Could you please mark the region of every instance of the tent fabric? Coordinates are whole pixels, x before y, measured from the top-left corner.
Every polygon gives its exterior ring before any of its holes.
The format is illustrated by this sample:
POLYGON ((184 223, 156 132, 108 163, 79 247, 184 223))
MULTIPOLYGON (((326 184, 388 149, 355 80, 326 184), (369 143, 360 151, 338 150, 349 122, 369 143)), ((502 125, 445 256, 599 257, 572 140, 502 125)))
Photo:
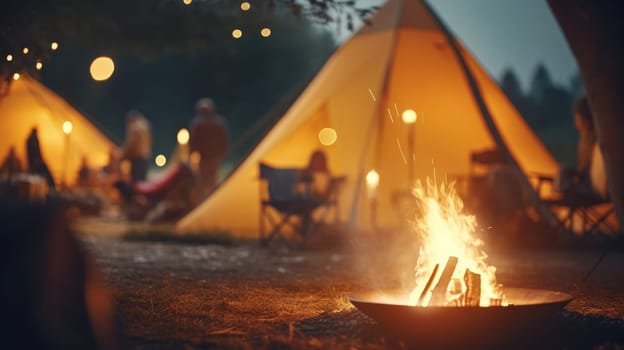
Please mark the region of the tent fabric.
POLYGON ((24 74, 17 80, 12 82, 8 94, 0 98, 0 157, 4 157, 11 147, 15 147, 16 155, 20 160, 23 168, 27 167, 26 146, 26 140, 32 128, 37 127, 42 155, 48 166, 56 182, 61 183, 64 179, 68 185, 75 184, 83 155, 87 158, 89 167, 99 167, 107 165, 110 151, 117 147, 80 113, 59 96, 30 76, 24 74), (70 121, 73 126, 72 132, 68 135, 63 134, 62 126, 65 121, 70 121))
POLYGON ((414 179, 434 178, 451 180, 455 177, 468 174, 471 152, 505 146, 526 177, 534 173, 555 175, 559 167, 556 162, 496 84, 468 51, 455 42, 477 84, 498 133, 504 142, 497 142, 487 125, 458 57, 438 20, 422 0, 389 0, 370 21, 370 25, 362 29, 336 51, 301 95, 268 134, 230 176, 202 203, 176 225, 179 231, 205 231, 219 228, 238 235, 253 236, 258 235, 259 197, 258 162, 278 166, 304 166, 313 150, 322 149, 328 155, 330 171, 348 178, 340 199, 341 218, 347 217, 356 228, 366 229, 372 220, 365 179, 366 173, 374 168, 380 176, 379 186, 376 192, 377 208, 376 222, 380 226, 393 226, 400 218, 392 202, 393 194, 409 191, 408 166, 413 166, 414 179), (320 144, 318 133, 323 128, 333 128, 338 136, 336 142, 328 146, 320 144), (402 122, 401 115, 407 109, 413 109, 418 115, 416 122, 410 126, 402 122), (413 136, 413 145, 408 144, 410 128, 413 136))

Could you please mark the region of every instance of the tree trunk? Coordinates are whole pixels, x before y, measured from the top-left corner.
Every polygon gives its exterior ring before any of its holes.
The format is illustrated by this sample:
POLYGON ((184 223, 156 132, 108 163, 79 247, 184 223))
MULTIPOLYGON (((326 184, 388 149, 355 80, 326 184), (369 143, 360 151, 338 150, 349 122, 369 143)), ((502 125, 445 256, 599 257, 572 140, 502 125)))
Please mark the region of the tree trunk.
POLYGON ((614 204, 620 225, 624 224, 624 29, 623 12, 619 1, 599 0, 548 0, 549 5, 563 32, 575 56, 581 72, 596 127, 598 141, 603 154, 609 183, 609 192, 614 204))

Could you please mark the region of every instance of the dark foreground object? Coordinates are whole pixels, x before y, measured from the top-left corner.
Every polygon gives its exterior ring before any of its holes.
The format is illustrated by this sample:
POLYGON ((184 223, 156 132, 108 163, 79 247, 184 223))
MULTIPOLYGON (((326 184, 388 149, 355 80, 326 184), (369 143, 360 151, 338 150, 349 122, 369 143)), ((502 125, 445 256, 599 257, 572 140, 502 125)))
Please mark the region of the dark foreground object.
POLYGON ((554 315, 573 299, 572 295, 548 290, 516 288, 503 289, 510 306, 474 307, 422 307, 385 303, 368 296, 358 297, 354 296, 348 297, 352 304, 379 323, 380 327, 389 334, 401 338, 412 346, 423 346, 429 348, 491 348, 517 346, 541 334, 543 330, 547 329, 554 315))

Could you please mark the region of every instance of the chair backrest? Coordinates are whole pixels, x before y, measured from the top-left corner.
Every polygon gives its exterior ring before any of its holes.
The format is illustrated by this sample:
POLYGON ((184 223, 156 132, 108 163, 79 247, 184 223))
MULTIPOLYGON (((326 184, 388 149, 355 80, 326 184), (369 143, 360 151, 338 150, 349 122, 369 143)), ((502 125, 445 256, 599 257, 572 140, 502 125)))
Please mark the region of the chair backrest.
POLYGON ((276 168, 260 162, 260 179, 266 180, 268 187, 268 195, 270 200, 289 200, 297 197, 297 184, 301 170, 296 168, 276 168))

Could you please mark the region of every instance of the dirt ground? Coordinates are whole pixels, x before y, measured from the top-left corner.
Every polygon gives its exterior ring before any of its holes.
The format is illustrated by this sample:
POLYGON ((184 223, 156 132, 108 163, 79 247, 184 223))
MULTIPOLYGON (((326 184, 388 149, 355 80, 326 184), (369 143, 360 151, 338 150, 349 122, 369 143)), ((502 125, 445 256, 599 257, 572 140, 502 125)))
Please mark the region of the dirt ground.
MULTIPOLYGON (((415 255, 405 248, 399 255, 396 250, 404 244, 391 236, 373 240, 349 236, 339 248, 313 247, 303 250, 291 250, 276 246, 264 248, 252 243, 195 245, 146 241, 128 241, 113 233, 119 226, 103 226, 110 234, 83 232, 81 238, 88 250, 92 253, 115 297, 125 341, 130 349, 194 349, 217 348, 246 349, 399 349, 408 347, 405 343, 384 333, 375 322, 354 308, 346 298, 350 295, 370 291, 405 287, 415 265, 415 255)), ((556 315, 544 337, 519 342, 517 348, 572 349, 624 349, 624 251, 620 248, 611 250, 586 282, 581 281, 603 252, 602 247, 589 249, 515 249, 507 247, 490 251, 490 262, 497 267, 497 278, 506 286, 549 289, 570 293, 575 299, 560 313, 556 315)))

